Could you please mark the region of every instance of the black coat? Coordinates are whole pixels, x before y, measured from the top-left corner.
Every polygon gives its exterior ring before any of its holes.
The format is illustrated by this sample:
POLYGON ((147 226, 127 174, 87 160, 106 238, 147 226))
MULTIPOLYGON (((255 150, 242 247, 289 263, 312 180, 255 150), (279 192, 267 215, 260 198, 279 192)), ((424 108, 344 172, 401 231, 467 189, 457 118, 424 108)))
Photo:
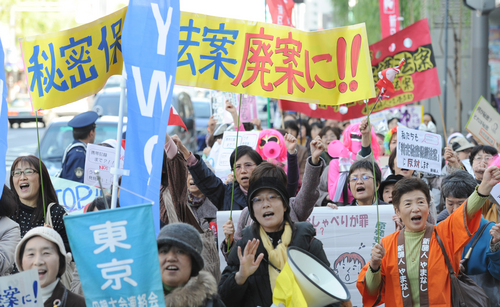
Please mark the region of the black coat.
MULTIPOLYGON (((192 166, 188 167, 188 169, 191 174, 195 184, 204 195, 220 210, 230 210, 231 208, 232 183, 225 185, 222 180, 215 175, 202 160, 199 155, 195 155, 199 162, 192 166)), ((234 195, 233 210, 241 210, 247 206, 247 197, 240 188, 238 182, 234 181, 234 195)))
POLYGON ((63 284, 59 281, 53 291, 51 297, 44 302, 44 307, 50 307, 54 306, 54 301, 58 298, 61 302, 60 307, 84 307, 86 306, 84 297, 74 293, 66 289, 63 284), (67 296, 65 302, 63 298, 66 291, 67 296))
MULTIPOLYGON (((240 263, 237 252, 237 248, 233 248, 228 257, 227 266, 223 272, 219 286, 219 293, 221 298, 227 307, 241 307, 246 306, 250 307, 261 306, 272 306, 272 291, 269 278, 268 263, 268 254, 262 244, 259 244, 256 254, 264 253, 264 258, 255 272, 247 280, 242 286, 238 285, 235 280, 235 275, 239 270, 240 263)), ((316 233, 312 225, 306 222, 295 222, 294 227, 293 234, 290 246, 295 246, 303 249, 309 252, 318 258, 326 265, 330 266, 323 248, 322 242, 314 238, 316 233)), ((245 227, 242 234, 242 238, 237 242, 237 246, 241 246, 241 251, 243 252, 247 242, 255 238, 260 239, 260 235, 253 232, 256 227, 245 227)))

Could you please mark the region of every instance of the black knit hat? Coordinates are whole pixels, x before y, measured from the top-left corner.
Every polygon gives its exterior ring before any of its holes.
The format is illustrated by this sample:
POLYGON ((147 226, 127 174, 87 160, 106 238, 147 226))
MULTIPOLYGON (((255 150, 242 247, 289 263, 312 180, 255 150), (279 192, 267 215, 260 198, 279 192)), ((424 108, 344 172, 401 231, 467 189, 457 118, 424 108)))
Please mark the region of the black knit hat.
POLYGON ((282 199, 286 209, 285 215, 289 215, 290 211, 289 200, 289 195, 283 182, 282 182, 275 177, 261 177, 251 184, 248 191, 247 198, 247 203, 250 216, 254 222, 258 222, 255 217, 253 208, 252 204, 252 200, 260 189, 270 189, 274 190, 279 193, 282 199))
POLYGON ((381 182, 379 187, 378 194, 379 198, 382 199, 382 197, 385 186, 392 184, 394 184, 400 180, 404 178, 404 176, 402 175, 398 175, 390 174, 385 180, 381 182))
POLYGON ((160 230, 157 240, 158 249, 164 245, 168 245, 177 247, 189 253, 192 259, 192 267, 191 276, 197 276, 199 272, 204 266, 204 262, 201 255, 203 247, 202 239, 198 231, 191 225, 183 223, 173 223, 165 226, 160 230))

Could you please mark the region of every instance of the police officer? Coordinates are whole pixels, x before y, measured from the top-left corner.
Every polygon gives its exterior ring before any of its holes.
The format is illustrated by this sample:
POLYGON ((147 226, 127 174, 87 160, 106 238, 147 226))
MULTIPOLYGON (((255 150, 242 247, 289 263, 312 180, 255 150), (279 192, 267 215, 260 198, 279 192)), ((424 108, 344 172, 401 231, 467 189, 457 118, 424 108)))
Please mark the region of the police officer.
POLYGON ((68 122, 68 126, 72 127, 74 140, 65 150, 62 161, 62 168, 58 177, 83 183, 84 181, 84 176, 87 143, 94 143, 96 131, 95 130, 96 126, 95 122, 99 117, 97 113, 93 111, 87 111, 76 116, 68 122))

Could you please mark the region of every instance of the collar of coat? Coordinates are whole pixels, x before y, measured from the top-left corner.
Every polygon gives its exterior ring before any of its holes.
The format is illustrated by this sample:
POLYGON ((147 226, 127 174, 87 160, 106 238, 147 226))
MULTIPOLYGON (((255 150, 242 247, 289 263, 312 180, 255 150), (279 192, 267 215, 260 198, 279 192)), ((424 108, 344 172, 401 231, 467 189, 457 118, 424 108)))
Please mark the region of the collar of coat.
POLYGON ((197 306, 203 305, 206 300, 211 298, 217 294, 217 284, 214 277, 209 273, 204 271, 200 271, 198 276, 192 277, 185 286, 176 288, 170 293, 164 297, 166 307, 174 307, 197 306))

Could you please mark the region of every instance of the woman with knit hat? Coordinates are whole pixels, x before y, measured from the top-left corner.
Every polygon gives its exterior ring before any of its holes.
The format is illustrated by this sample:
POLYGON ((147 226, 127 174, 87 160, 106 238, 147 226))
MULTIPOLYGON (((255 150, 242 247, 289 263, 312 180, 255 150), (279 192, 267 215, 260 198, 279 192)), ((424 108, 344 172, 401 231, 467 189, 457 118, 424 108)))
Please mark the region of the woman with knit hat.
MULTIPOLYGON (((226 306, 271 306, 273 291, 278 274, 288 260, 287 251, 288 246, 296 246, 311 253, 329 267, 329 264, 321 242, 315 239, 315 231, 312 225, 306 222, 298 222, 294 223, 290 217, 290 211, 289 196, 284 183, 276 177, 261 177, 255 180, 252 176, 248 193, 248 208, 250 216, 254 223, 243 230, 242 238, 236 242, 237 248, 232 249, 228 258, 228 264, 223 273, 219 286, 219 293, 226 306)), ((276 168, 283 173, 280 177, 286 177, 283 170, 276 168)))
POLYGON ((44 302, 44 307, 51 307, 56 305, 60 307, 86 307, 84 297, 73 293, 65 288, 60 279, 66 269, 66 263, 71 260, 71 254, 67 253, 61 236, 56 231, 49 227, 41 227, 36 227, 28 231, 16 247, 15 256, 15 261, 18 269, 21 271, 32 269, 37 269, 38 271, 42 297, 44 302))
POLYGON ((201 237, 197 230, 191 225, 183 223, 172 223, 162 228, 157 238, 158 249, 165 300, 166 307, 183 307, 188 306, 193 307, 204 306, 223 307, 225 306, 218 296, 217 291, 217 284, 212 274, 202 270, 204 267, 204 262, 201 255, 203 247, 201 237))

